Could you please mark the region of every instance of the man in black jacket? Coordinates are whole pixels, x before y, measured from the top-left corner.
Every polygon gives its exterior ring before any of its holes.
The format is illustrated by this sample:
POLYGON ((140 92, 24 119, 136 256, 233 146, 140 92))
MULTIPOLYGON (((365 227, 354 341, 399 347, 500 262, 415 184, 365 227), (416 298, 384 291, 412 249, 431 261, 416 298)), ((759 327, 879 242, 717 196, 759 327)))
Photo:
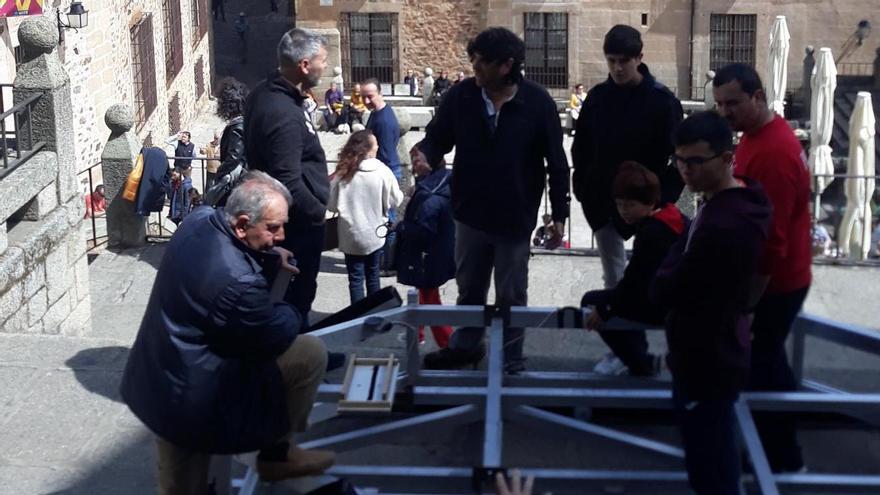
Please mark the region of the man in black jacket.
POLYGON ((306 90, 316 86, 327 63, 327 40, 322 36, 303 29, 293 29, 283 36, 278 47, 279 69, 256 87, 248 99, 245 111, 245 129, 247 160, 250 169, 264 171, 284 184, 289 190, 293 199, 290 209, 289 222, 285 227, 287 234, 282 246, 294 252, 300 272, 291 285, 286 300, 297 308, 307 322, 317 287, 317 278, 323 246, 326 206, 329 195, 329 183, 325 155, 314 127, 303 106, 306 90))
MULTIPOLYGON (((639 31, 629 26, 616 25, 606 34, 603 49, 609 70, 608 79, 592 88, 582 106, 571 151, 574 170, 572 180, 575 197, 581 202, 585 216, 594 234, 602 265, 605 288, 613 288, 621 281, 626 263, 624 242, 632 233, 632 228, 621 221, 612 197, 612 182, 620 163, 631 160, 642 164, 658 176, 661 183, 661 203, 676 203, 683 185, 674 167, 669 167, 669 158, 673 151, 672 132, 683 116, 681 104, 670 91, 653 77, 642 60, 642 43, 639 31)), ((623 337, 632 348, 647 347, 645 337, 633 333, 623 337)), ((615 356, 609 355, 596 366, 597 373, 609 367, 615 356)))
POLYGON ((716 113, 707 111, 694 114, 682 123, 675 136, 675 158, 677 167, 690 190, 703 193, 703 199, 687 232, 672 248, 658 270, 650 293, 656 303, 669 309, 666 330, 669 352, 668 363, 673 376, 673 400, 679 413, 689 481, 698 495, 739 495, 740 456, 738 451, 734 404, 746 384, 749 368, 751 311, 758 298, 754 291, 758 265, 770 222, 771 206, 758 182, 733 177, 733 147, 732 132, 726 121, 716 113))
MULTIPOLYGON (((490 28, 479 34, 467 48, 476 77, 466 79, 448 90, 418 149, 428 157, 428 163, 434 163, 455 147, 451 187, 453 215, 456 222, 456 279, 459 292, 458 305, 482 305, 486 303, 493 268, 497 306, 527 305, 529 241, 536 222, 544 184, 549 174, 549 193, 556 240, 561 236, 568 212, 569 172, 562 144, 562 131, 555 104, 545 89, 534 83, 523 79, 521 70, 525 55, 524 42, 505 28, 490 28)), ((480 361, 485 351, 482 341, 484 328, 461 328, 453 334, 449 347, 425 356, 426 368, 451 368, 480 361)), ((512 372, 523 369, 523 329, 508 329, 505 334, 505 370, 512 372)))

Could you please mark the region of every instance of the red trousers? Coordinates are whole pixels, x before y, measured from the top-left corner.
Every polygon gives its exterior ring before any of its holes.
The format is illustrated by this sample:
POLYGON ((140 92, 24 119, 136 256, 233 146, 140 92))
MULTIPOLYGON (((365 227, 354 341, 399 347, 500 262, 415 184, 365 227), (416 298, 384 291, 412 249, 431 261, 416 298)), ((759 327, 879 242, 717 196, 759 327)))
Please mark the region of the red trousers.
MULTIPOLYGON (((454 330, 449 326, 444 325, 442 326, 431 326, 431 330, 438 347, 445 349, 448 345, 450 337, 454 330)), ((419 304, 442 304, 439 291, 439 288, 418 288, 419 304)), ((419 336, 420 342, 424 337, 424 327, 419 326, 419 336)))

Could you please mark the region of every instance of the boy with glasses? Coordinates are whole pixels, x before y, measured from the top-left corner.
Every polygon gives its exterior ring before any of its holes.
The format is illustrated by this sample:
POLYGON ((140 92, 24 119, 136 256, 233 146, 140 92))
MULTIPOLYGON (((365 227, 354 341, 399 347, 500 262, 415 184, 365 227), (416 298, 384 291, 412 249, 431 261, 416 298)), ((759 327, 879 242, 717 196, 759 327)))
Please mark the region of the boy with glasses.
POLYGON ((759 184, 749 179, 734 178, 732 130, 718 113, 706 111, 694 114, 684 121, 675 134, 675 163, 688 189, 704 195, 688 230, 672 248, 657 272, 650 291, 655 302, 667 308, 666 333, 669 349, 668 364, 673 376, 673 399, 679 414, 690 484, 699 495, 739 495, 740 460, 735 425, 734 404, 746 384, 749 368, 750 324, 753 301, 757 299, 752 293, 760 254, 767 236, 771 207, 759 184))

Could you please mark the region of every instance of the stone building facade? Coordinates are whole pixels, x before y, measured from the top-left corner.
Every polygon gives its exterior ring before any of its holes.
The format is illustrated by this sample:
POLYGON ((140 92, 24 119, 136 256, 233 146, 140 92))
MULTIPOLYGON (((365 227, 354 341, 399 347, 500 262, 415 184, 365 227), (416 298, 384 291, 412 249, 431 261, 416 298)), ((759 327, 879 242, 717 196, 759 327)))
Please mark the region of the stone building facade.
POLYGON ((622 23, 636 27, 643 32, 645 61, 656 76, 682 98, 702 98, 702 84, 707 70, 729 60, 753 63, 763 74, 768 66, 769 34, 775 15, 785 15, 791 35, 791 48, 789 60, 789 88, 795 90, 801 86, 804 50, 807 45, 831 47, 839 61, 841 75, 869 73, 880 43, 877 29, 859 44, 854 36, 860 19, 880 23, 880 4, 875 0, 782 0, 770 2, 754 0, 711 0, 696 2, 685 0, 543 0, 295 0, 298 26, 318 28, 336 38, 340 48, 336 60, 349 63, 370 35, 381 44, 391 39, 393 78, 400 79, 407 68, 431 66, 455 71, 469 66, 464 53, 467 41, 486 26, 506 26, 526 39, 532 64, 527 63, 527 76, 539 78, 558 95, 563 97, 575 83, 583 83, 589 87, 605 79, 607 72, 602 51, 602 37, 613 24, 622 23), (352 37, 355 21, 363 23, 365 14, 391 15, 394 32, 377 36, 361 25, 361 37, 352 37))
MULTIPOLYGON (((186 128, 209 99, 213 72, 210 0, 88 0, 82 3, 90 13, 88 26, 78 31, 65 29, 58 53, 70 77, 75 119, 74 153, 77 172, 99 163, 109 132, 102 119, 106 111, 113 104, 124 103, 135 109, 142 108, 135 127, 139 141, 158 145, 172 133, 186 128)), ((15 73, 16 59, 22 57, 16 34, 23 18, 0 19, 0 83, 10 83, 15 73)), ((67 12, 69 0, 46 0, 44 15, 55 22, 57 9, 67 12)))

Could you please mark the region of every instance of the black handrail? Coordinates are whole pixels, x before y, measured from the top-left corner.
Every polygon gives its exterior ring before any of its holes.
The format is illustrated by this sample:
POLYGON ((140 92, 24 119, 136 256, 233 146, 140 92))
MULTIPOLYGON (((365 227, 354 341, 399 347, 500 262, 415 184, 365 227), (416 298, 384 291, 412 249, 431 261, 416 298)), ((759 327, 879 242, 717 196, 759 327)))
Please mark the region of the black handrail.
MULTIPOLYGON (((32 112, 34 104, 42 97, 44 93, 37 93, 17 103, 11 108, 0 113, 0 138, 3 167, 0 171, 0 180, 44 148, 46 144, 44 141, 33 142, 32 112), (15 159, 10 162, 7 133, 6 118, 13 116, 13 135, 15 146, 15 159), (22 143, 20 115, 26 112, 27 127, 27 143, 22 143)), ((9 85, 0 85, 1 90, 9 85)))

